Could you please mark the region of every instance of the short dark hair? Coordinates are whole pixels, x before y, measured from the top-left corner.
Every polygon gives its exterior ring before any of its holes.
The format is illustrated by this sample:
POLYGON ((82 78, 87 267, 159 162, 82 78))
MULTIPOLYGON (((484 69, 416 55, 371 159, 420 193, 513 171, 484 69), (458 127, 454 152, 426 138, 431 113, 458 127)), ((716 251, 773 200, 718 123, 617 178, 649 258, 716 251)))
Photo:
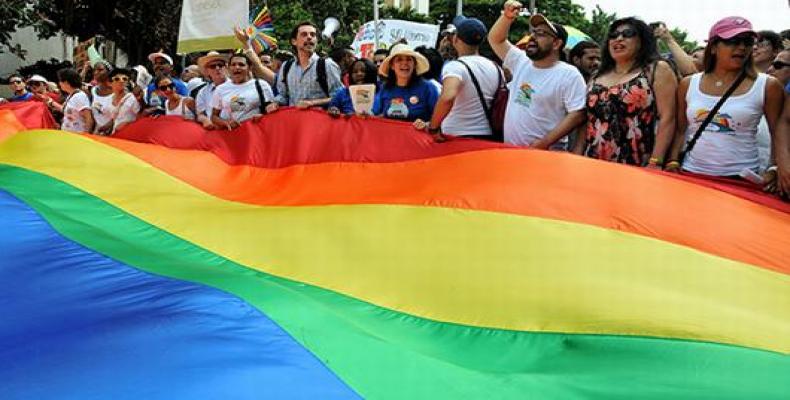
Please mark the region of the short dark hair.
POLYGON ((444 61, 441 55, 437 50, 433 48, 429 48, 423 45, 416 47, 414 51, 422 55, 428 60, 429 64, 429 71, 424 74, 424 77, 430 79, 434 79, 441 82, 441 74, 444 61))
POLYGON ((162 81, 165 79, 170 79, 172 84, 174 82, 172 77, 167 75, 161 74, 157 74, 157 75, 154 80, 154 84, 157 89, 161 81, 162 81))
POLYGON ((317 32, 318 31, 318 27, 313 23, 309 21, 303 21, 296 25, 291 32, 290 39, 292 40, 297 38, 298 34, 300 28, 304 26, 309 26, 313 27, 316 31, 317 32))
POLYGON ((276 50, 273 55, 273 58, 280 61, 285 62, 294 59, 294 55, 291 53, 285 50, 276 50))
POLYGON ((640 48, 635 57, 632 69, 644 68, 660 58, 656 41, 653 31, 644 21, 635 17, 629 17, 616 20, 610 25, 606 36, 607 44, 602 47, 602 53, 601 64, 598 71, 597 76, 601 76, 615 68, 615 62, 609 50, 608 41, 609 35, 622 25, 630 25, 636 30, 640 41, 640 48))
MULTIPOLYGON (((365 70, 364 84, 376 84, 378 81, 377 68, 375 64, 371 61, 367 59, 362 58, 354 61, 349 67, 349 74, 351 74, 356 64, 363 63, 365 70)), ((349 75, 349 81, 351 78, 349 75)))
POLYGON ((82 86, 82 81, 80 76, 76 70, 72 68, 64 68, 57 71, 57 77, 59 82, 65 82, 74 88, 78 89, 82 86))
POLYGON ((14 78, 18 78, 22 80, 23 82, 25 81, 23 77, 19 74, 15 73, 8 77, 8 81, 10 82, 10 80, 14 78))
POLYGON ((576 44, 571 50, 569 54, 569 57, 572 63, 574 58, 579 58, 583 57, 585 50, 592 49, 600 49, 600 46, 596 43, 588 40, 584 40, 576 44))
POLYGON ((374 53, 374 56, 379 55, 389 56, 391 50, 387 49, 379 48, 381 49, 377 49, 374 53))
POLYGON ((340 64, 340 63, 345 56, 350 53, 353 55, 353 49, 347 46, 345 47, 340 47, 333 49, 330 53, 330 57, 335 63, 340 64))
POLYGON ((787 30, 783 30, 780 34, 783 40, 790 40, 790 29, 785 29, 787 30))
POLYGON ((242 52, 236 52, 230 55, 228 59, 228 65, 230 64, 232 59, 237 58, 244 58, 246 62, 246 63, 249 67, 252 63, 250 58, 245 52, 241 51, 242 52))
POLYGON ((757 32, 759 38, 758 42, 764 41, 768 41, 774 51, 779 51, 783 50, 782 39, 780 35, 773 31, 768 30, 765 30, 757 32))

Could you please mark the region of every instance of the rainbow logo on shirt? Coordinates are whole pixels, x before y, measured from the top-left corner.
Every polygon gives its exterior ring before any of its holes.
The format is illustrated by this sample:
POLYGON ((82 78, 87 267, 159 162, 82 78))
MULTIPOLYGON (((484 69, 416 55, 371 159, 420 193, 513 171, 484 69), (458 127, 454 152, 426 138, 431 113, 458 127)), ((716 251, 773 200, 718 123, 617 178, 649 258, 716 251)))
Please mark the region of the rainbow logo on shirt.
MULTIPOLYGON (((720 132, 734 132, 732 118, 733 117, 726 113, 717 113, 716 115, 709 124, 705 129, 709 131, 720 132)), ((710 110, 704 109, 700 109, 696 111, 695 122, 698 124, 702 124, 709 114, 710 110)))
POLYGON ((535 90, 530 84, 525 82, 526 83, 521 84, 516 98, 516 102, 522 105, 527 107, 531 106, 532 101, 532 97, 535 92, 535 90))

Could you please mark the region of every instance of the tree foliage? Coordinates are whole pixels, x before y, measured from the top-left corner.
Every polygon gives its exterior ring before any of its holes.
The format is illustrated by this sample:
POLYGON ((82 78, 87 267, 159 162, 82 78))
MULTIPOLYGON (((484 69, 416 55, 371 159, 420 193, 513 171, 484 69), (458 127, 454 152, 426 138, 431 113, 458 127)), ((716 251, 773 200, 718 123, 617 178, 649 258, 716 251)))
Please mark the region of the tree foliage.
MULTIPOLYGON (((78 37, 83 40, 99 35, 112 41, 129 56, 131 63, 143 62, 147 53, 160 49, 175 52, 182 0, 3 0, 0 4, 0 48, 22 56, 23 49, 9 47, 10 33, 22 26, 33 26, 41 38, 51 37, 59 32, 78 37)), ((335 46, 350 45, 359 26, 373 19, 373 8, 371 0, 288 0, 269 3, 277 37, 284 48, 290 47, 288 38, 292 27, 302 21, 314 21, 322 30, 325 17, 334 17, 341 21, 341 26, 335 37, 335 46)), ((537 9, 553 21, 576 27, 602 44, 609 25, 618 17, 614 13, 610 14, 597 6, 590 19, 586 18, 582 7, 571 0, 539 0, 537 9)), ((380 17, 440 24, 442 28, 452 21, 456 10, 456 0, 431 0, 429 17, 412 11, 381 7, 380 17)), ((487 0, 464 0, 464 14, 477 17, 490 27, 499 16, 502 2, 487 0)), ((511 40, 516 41, 528 31, 527 18, 519 18, 511 29, 511 40)), ((686 32, 674 28, 673 34, 685 49, 691 50, 697 43, 686 41, 686 32)), ((251 9, 255 9, 267 0, 251 0, 251 9)))
POLYGON ((19 45, 12 46, 10 42, 11 38, 11 34, 19 28, 32 25, 36 15, 30 10, 31 0, 3 0, 0 4, 0 53, 9 52, 16 55, 24 60, 26 51, 19 45))

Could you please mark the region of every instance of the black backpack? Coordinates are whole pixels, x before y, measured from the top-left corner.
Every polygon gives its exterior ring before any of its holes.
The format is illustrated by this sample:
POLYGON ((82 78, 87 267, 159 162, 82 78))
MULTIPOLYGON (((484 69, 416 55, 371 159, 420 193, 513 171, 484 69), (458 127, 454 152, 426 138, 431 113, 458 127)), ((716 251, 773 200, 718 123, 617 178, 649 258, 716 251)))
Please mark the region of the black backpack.
MULTIPOLYGON (((326 67, 326 59, 322 57, 317 61, 316 69, 317 67, 316 74, 317 74, 316 79, 317 82, 327 97, 331 97, 329 90, 326 67)), ((289 88, 288 83, 288 74, 292 66, 296 59, 293 59, 286 61, 282 68, 283 81, 285 86, 286 92, 286 96, 290 96, 289 88)))

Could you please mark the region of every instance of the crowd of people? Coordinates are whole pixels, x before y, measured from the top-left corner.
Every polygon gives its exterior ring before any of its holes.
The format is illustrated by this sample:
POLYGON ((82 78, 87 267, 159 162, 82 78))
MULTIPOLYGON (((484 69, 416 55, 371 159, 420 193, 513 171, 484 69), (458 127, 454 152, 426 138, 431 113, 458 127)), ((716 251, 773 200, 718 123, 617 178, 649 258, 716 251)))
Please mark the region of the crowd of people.
MULTIPOLYGON (((568 32, 539 13, 529 16, 529 36, 515 45, 508 40, 511 25, 522 14, 523 4, 508 0, 490 30, 477 18, 458 17, 442 32, 436 48, 413 48, 404 41, 376 51, 369 59, 357 58, 351 48, 336 48, 325 58, 318 53, 318 29, 311 21, 298 24, 289 35, 293 53, 282 50, 257 54, 249 45, 230 54, 210 51, 175 77, 173 59, 162 51, 150 54, 152 74, 144 67, 118 68, 104 61, 93 63, 90 76, 71 68, 57 72, 57 86, 39 75, 9 78, 13 96, 5 101, 42 101, 60 118, 62 130, 110 135, 138 118, 170 114, 202 124, 205 129, 232 131, 248 120, 256 121, 286 105, 302 109, 322 108, 334 117, 355 114, 349 86, 373 85, 377 88, 370 115, 407 122, 441 142, 452 136, 491 140, 537 149, 571 152, 591 158, 649 168, 763 182, 767 190, 787 197, 790 192, 790 100, 790 39, 787 32, 756 31, 745 17, 725 17, 711 27, 706 45, 687 54, 662 23, 648 24, 634 16, 613 21, 603 44, 585 40, 567 50, 568 32), (496 57, 484 58, 479 49, 487 41, 496 57), (658 53, 662 41, 670 54, 658 53)), ((243 31, 236 31, 241 43, 250 43, 243 31)))

